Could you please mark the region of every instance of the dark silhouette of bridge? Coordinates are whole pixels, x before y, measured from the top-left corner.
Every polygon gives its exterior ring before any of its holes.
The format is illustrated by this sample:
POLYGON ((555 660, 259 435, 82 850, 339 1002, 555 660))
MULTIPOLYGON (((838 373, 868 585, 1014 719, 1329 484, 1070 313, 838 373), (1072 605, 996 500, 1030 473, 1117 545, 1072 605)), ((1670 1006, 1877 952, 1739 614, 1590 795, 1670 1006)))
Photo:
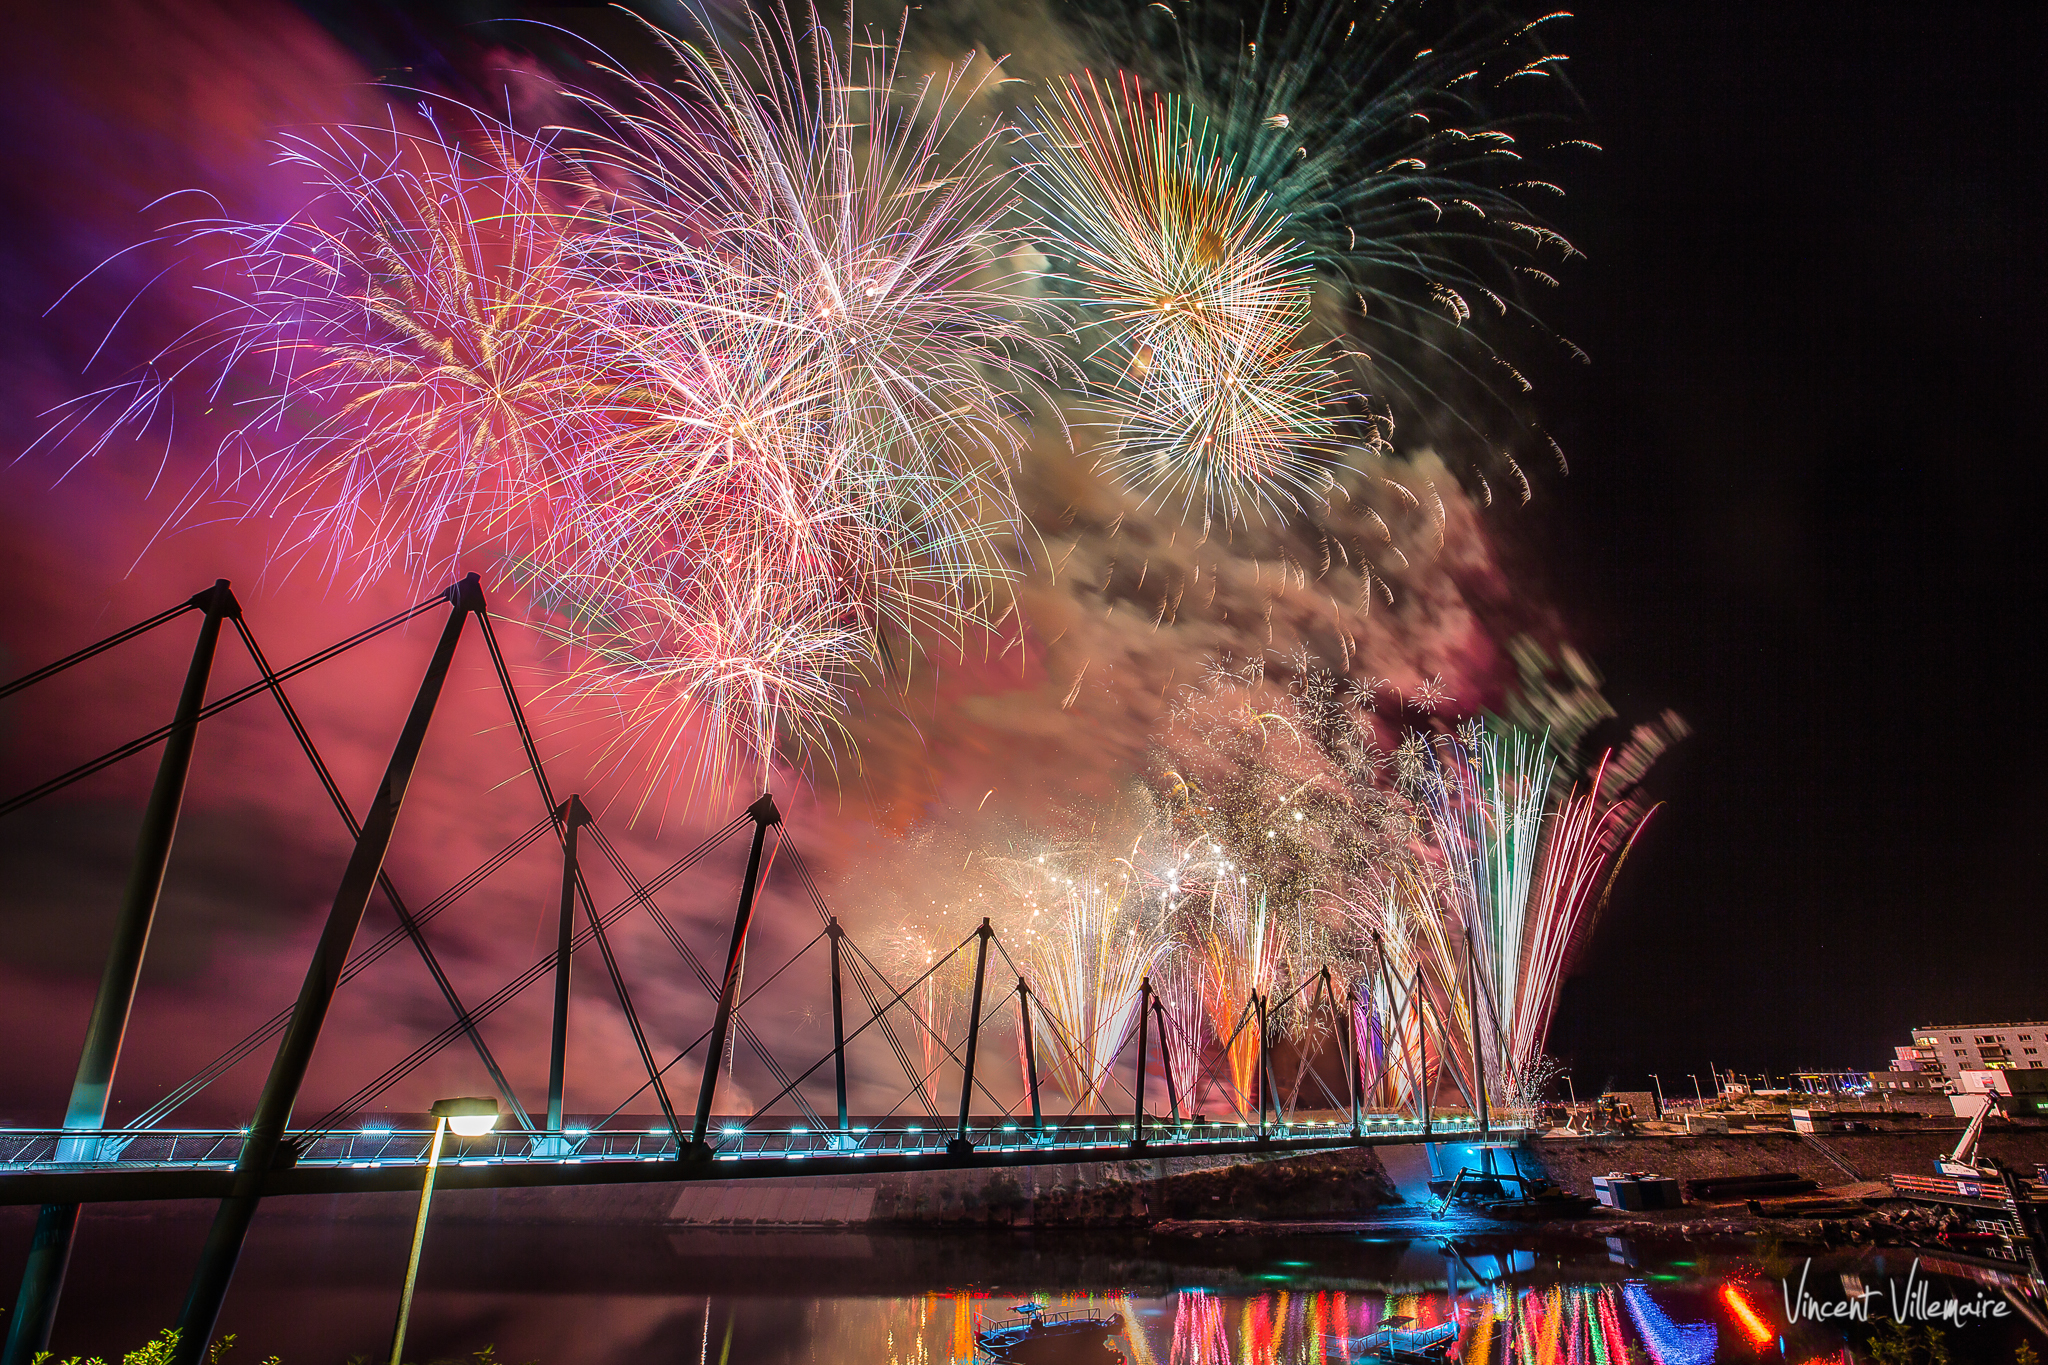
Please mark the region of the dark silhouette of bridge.
MULTIPOLYGON (((196 1365, 212 1333, 250 1223, 265 1196, 418 1189, 432 1132, 365 1121, 385 1095, 448 1047, 468 1046, 495 1089, 506 1123, 487 1137, 458 1139, 438 1178, 442 1187, 483 1188, 895 1172, 1240 1153, 1286 1153, 1518 1131, 1493 1123, 1482 1084, 1461 1115, 1432 1114, 1421 1056, 1385 1057, 1369 1072, 1349 1020, 1356 1001, 1326 967, 1291 988, 1247 999, 1232 1037, 1197 1053, 1208 1069, 1249 1030, 1257 1041, 1256 1110, 1224 1121, 1186 1112, 1205 1077, 1174 1075, 1167 1012, 1146 981, 1126 1037, 1112 1039, 1105 1085, 1091 1078, 1064 1114, 1049 1113, 1038 1066, 1102 1054, 1094 1040, 1068 1037, 987 919, 910 983, 896 984, 834 917, 768 794, 650 878, 638 877, 577 795, 558 798, 541 758, 474 574, 443 592, 282 669, 270 665, 225 579, 165 611, 0 687, 1 700, 158 628, 196 613, 200 633, 170 722, 0 802, 5 817, 148 749, 163 746, 62 1125, 46 1129, 0 1129, 0 1203, 42 1206, 1 1365, 28 1365, 47 1344, 82 1203, 189 1198, 220 1201, 178 1325, 177 1365, 196 1365), (262 695, 272 699, 346 828, 352 848, 296 1000, 134 1118, 108 1128, 108 1099, 173 845, 200 722, 262 695), (459 641, 471 624, 486 648, 535 788, 540 818, 463 879, 417 907, 403 899, 384 863, 459 641), (377 790, 360 816, 348 803, 285 688, 291 679, 443 606, 447 615, 377 790), (316 1120, 292 1126, 299 1094, 337 988, 404 944, 419 956, 452 1021, 316 1120), (427 926, 530 848, 551 845, 561 852, 555 948, 482 1000, 464 1001, 429 942, 427 926), (576 954, 595 946, 647 1079, 603 1119, 572 1122, 563 1114, 571 972, 576 954), (709 1027, 663 1062, 637 1008, 610 931, 635 912, 652 920, 714 1007, 709 1027), (751 840, 730 935, 715 971, 662 911, 655 897, 739 838, 751 840), (543 979, 553 984, 547 1109, 529 1112, 485 1039, 482 1024, 543 979), (744 1006, 772 989, 808 1001, 830 992, 831 1048, 800 1067, 785 1066, 747 1021, 744 1006), (774 970, 742 972, 763 881, 782 867, 818 918, 816 936, 774 970), (249 1124, 233 1129, 175 1128, 169 1120, 214 1082, 274 1043, 271 1065, 249 1124), (848 1109, 847 1049, 862 1039, 891 1053, 909 1088, 889 1114, 854 1116, 848 1109), (1273 1064, 1273 1028, 1287 1011, 1316 1018, 1345 1078, 1336 1088, 1304 1056, 1289 1087, 1273 1064), (971 1005, 956 1037, 917 1007, 916 991, 967 953, 974 959, 971 1005), (1025 1076, 1016 1100, 1004 1104, 977 1066, 985 1031, 1014 1024, 1025 1076), (744 1049, 779 1089, 743 1114, 719 1109, 719 1078, 728 1049, 744 1049), (206 701, 222 628, 232 627, 260 676, 257 681, 206 701), (1412 1071, 1409 1112, 1369 1108, 1396 1065, 1412 1071), (601 909, 584 870, 594 854, 629 890, 601 909), (366 910, 380 892, 396 924, 370 943, 357 942, 366 910), (669 1077, 688 1058, 698 1059, 694 1107, 679 1111, 669 1077), (1166 1113, 1147 1106, 1153 1079, 1165 1090, 1166 1113), (942 1113, 937 1097, 957 1080, 958 1105, 942 1113), (660 1117, 625 1110, 651 1100, 660 1117)), ((1389 980, 1381 993, 1413 1016, 1412 1036, 1450 1053, 1445 1025, 1422 990, 1389 980)))

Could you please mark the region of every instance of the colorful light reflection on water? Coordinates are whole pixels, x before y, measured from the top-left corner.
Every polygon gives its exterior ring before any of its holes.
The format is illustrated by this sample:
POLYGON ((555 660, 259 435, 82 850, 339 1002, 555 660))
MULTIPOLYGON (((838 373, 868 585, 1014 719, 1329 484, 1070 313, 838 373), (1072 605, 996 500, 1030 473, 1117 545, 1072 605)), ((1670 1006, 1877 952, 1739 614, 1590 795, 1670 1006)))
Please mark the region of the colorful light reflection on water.
MULTIPOLYGON (((1164 1299, 1116 1295, 1043 1295, 1030 1299, 1054 1311, 1123 1319, 1116 1345, 1132 1365, 1354 1365, 1376 1360, 1374 1332, 1386 1326, 1417 1332, 1455 1320, 1460 1330, 1447 1361, 1471 1365, 1704 1365, 1717 1360, 1784 1360, 1799 1365, 1820 1365, 1843 1358, 1839 1334, 1807 1330, 1778 1348, 1779 1331, 1753 1341, 1761 1311, 1749 1301, 1762 1290, 1704 1281, 1673 1287, 1627 1282, 1467 1286, 1461 1289, 1275 1291, 1247 1296, 1186 1289, 1164 1299)), ((910 1298, 824 1301, 814 1304, 802 1352, 767 1358, 776 1362, 873 1360, 879 1365, 964 1365, 975 1360, 975 1332, 1011 1319, 1020 1295, 962 1292, 910 1298)), ((724 1332, 706 1320, 712 1360, 724 1332)), ((727 1318, 748 1316, 745 1305, 726 1305, 727 1318)))

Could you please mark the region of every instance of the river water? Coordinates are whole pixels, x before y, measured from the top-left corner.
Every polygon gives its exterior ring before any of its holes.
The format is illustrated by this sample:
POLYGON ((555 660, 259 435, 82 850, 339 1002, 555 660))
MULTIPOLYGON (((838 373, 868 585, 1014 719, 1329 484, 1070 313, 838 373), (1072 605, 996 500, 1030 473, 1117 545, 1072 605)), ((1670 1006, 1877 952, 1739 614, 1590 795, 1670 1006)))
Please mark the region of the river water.
MULTIPOLYGON (((1840 1253, 1813 1259, 1736 1242, 1718 1246, 1529 1234, 1524 1230, 1413 1219, 1354 1234, 1161 1238, 1141 1234, 753 1233, 639 1227, 435 1225, 428 1240, 406 1359, 469 1359, 488 1345, 496 1362, 548 1365, 947 1365, 972 1359, 974 1333, 1026 1301, 1124 1319, 1116 1349, 1134 1365, 1319 1365, 1358 1359, 1372 1330, 1400 1318, 1412 1329, 1459 1320, 1459 1361, 1532 1365, 1700 1365, 1713 1361, 1867 1361, 1869 1325, 1810 1320, 1815 1311, 1839 1313, 1857 1290, 1873 1291, 1873 1319, 1920 1286, 1923 1313, 1948 1300, 1996 1307, 2004 1298, 1951 1263, 1919 1264, 1911 1252, 1840 1253), (1794 1324, 1786 1316, 1787 1282, 1796 1307, 1802 1278, 1812 1307, 1794 1324)), ((353 1356, 385 1358, 410 1228, 376 1222, 258 1221, 224 1318, 239 1365, 339 1365, 353 1356)), ((54 1347, 114 1359, 172 1320, 205 1219, 95 1213, 86 1218, 54 1347)), ((2023 1340, 2048 1350, 2011 1310, 1998 1317, 1941 1325, 1950 1362, 2011 1361, 2023 1340)), ((20 1210, 0 1220, 0 1271, 12 1286, 29 1224, 20 1210)))

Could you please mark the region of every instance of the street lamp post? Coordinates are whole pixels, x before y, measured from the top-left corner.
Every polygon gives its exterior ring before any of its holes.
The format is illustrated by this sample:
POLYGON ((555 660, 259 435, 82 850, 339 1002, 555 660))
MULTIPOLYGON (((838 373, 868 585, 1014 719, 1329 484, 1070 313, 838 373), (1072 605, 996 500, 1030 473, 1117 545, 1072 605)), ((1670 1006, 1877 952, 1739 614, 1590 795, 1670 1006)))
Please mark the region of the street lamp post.
POLYGON ((1653 1081, 1657 1100, 1657 1116, 1660 1120, 1664 1117, 1665 1103, 1661 1090, 1661 1079, 1653 1072, 1650 1077, 1653 1081))
POLYGON ((1703 1091, 1699 1079, 1696 1074, 1688 1074, 1695 1086, 1696 1094, 1696 1100, 1700 1107, 1704 1110, 1704 1102, 1703 1091))
POLYGON ((459 1097, 435 1101, 430 1112, 436 1121, 398 1314, 395 1323, 390 1365, 400 1365, 405 1337, 444 1134, 451 1126, 459 1136, 480 1136, 491 1131, 499 1117, 496 1099, 489 1097, 459 1097))
POLYGON ((1575 1088, 1571 1074, 1568 1070, 1563 1073, 1563 1078, 1566 1082, 1568 1090, 1568 1096, 1573 1107, 1576 1108, 1576 1101, 1575 1088))

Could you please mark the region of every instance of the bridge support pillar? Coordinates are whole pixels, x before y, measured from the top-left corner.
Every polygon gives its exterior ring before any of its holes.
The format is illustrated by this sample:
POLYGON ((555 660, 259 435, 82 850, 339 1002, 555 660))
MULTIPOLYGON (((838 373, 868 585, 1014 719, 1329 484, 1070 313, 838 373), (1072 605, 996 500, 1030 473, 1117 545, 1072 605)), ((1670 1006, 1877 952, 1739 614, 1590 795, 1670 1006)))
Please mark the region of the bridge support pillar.
POLYGON ((1349 1090, 1350 1130, 1354 1138, 1362 1132, 1361 1122, 1362 1058, 1358 1040, 1357 1025, 1359 994, 1355 981, 1349 991, 1345 1016, 1341 1022, 1345 1044, 1349 1090))
MULTIPOLYGON (((174 840, 195 741, 198 721, 223 620, 240 617, 240 607, 223 578, 188 602, 205 613, 137 839, 135 854, 82 1050, 63 1126, 67 1129, 96 1132, 104 1127, 111 1086, 174 840)), ((0 1360, 7 1365, 29 1365, 47 1346, 67 1270, 78 1205, 45 1205, 41 1210, 0 1360)), ((100 1159, 98 1138, 61 1139, 60 1160, 89 1161, 100 1159)))
POLYGON ((294 1156, 284 1145, 284 1133, 352 943, 385 859, 417 760, 466 619, 486 609, 478 577, 473 573, 446 591, 452 608, 379 787, 369 807, 244 1141, 229 1194, 223 1199, 206 1240, 179 1322, 170 1365, 200 1365, 206 1353, 245 1239, 271 1169, 294 1156))
POLYGON ((1484 1142, 1490 1133, 1490 1119, 1486 1086, 1486 1067, 1480 1023, 1481 998, 1479 973, 1476 958, 1476 950, 1472 937, 1468 932, 1466 942, 1470 985, 1468 999, 1475 1099, 1480 1137, 1484 1142))
POLYGON ((1417 1100, 1421 1118, 1423 1135, 1428 1136, 1432 1131, 1432 1114, 1425 1044, 1426 1038, 1426 1023, 1421 992, 1421 969, 1418 965, 1412 985, 1411 997, 1414 1008, 1417 1100))
POLYGON ((1134 1089, 1134 1135, 1131 1145, 1135 1150, 1146 1147, 1145 1128, 1145 1095, 1147 1076, 1149 1030, 1151 1007, 1154 999, 1148 975, 1141 979, 1138 1019, 1139 1024, 1136 1073, 1134 1089))
POLYGON ((969 1032, 964 1057, 961 1097, 955 1138, 948 1145, 949 1154, 963 1156, 973 1152, 973 1145, 967 1135, 976 1062, 988 949, 993 933, 989 919, 985 916, 977 932, 978 942, 975 980, 971 1000, 969 1032))
POLYGON ((1259 994, 1254 997, 1258 1035, 1257 1082, 1259 1098, 1257 1137, 1260 1142, 1268 1141, 1268 1062, 1267 1001, 1265 995, 1259 994))
POLYGON ((1031 1104, 1034 1138, 1035 1142, 1044 1143, 1046 1136, 1041 1104, 1030 1013, 1030 989, 1021 976, 1018 980, 1018 993, 1026 1080, 1031 1104))
POLYGON ((716 1017, 703 1069, 698 1102, 689 1143, 678 1154, 688 1160, 709 1160, 712 1150, 705 1139, 714 1099, 719 1061, 723 1053, 735 1001, 743 952, 755 902, 767 829, 782 822, 771 794, 764 794, 747 812, 756 825, 732 934, 716 1017))
POLYGON ((852 1146, 848 1111, 841 975, 841 941, 845 933, 835 916, 828 919, 827 930, 830 939, 831 999, 837 1116, 838 1146, 844 1149, 852 1146))
POLYGON ((563 1135, 566 1071, 566 1046, 573 954, 574 914, 578 872, 578 833, 591 818, 579 795, 573 795, 554 813, 563 830, 563 865, 554 974, 554 993, 550 1047, 549 1093, 545 1135, 534 1144, 536 1154, 563 1157, 570 1155, 570 1147, 563 1135))

